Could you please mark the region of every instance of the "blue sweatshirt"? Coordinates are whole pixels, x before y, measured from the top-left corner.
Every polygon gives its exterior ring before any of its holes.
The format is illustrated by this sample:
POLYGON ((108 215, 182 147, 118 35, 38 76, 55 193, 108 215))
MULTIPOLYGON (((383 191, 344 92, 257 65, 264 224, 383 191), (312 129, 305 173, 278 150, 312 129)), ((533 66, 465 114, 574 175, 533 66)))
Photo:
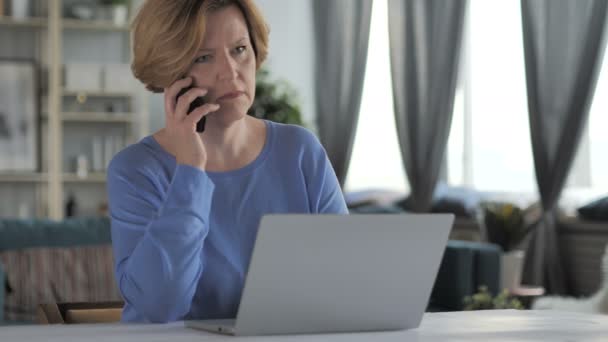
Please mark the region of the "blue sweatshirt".
POLYGON ((256 160, 244 167, 230 172, 206 172, 193 167, 176 163, 175 158, 161 147, 151 135, 117 154, 110 163, 107 182, 116 279, 125 303, 122 318, 123 322, 164 322, 187 319, 219 319, 236 317, 242 291, 260 219, 266 213, 348 213, 338 181, 324 149, 315 136, 302 127, 265 121, 267 129, 265 145, 256 160))

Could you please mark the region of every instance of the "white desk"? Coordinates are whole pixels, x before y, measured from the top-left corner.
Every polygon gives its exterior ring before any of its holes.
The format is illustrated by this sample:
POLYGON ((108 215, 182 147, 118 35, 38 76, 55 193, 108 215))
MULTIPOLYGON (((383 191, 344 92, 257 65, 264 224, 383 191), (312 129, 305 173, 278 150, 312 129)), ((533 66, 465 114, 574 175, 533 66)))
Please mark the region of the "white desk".
POLYGON ((139 324, 52 325, 48 326, 36 325, 26 326, 0 327, 0 342, 21 341, 59 341, 63 342, 78 341, 167 341, 171 342, 190 341, 322 341, 478 341, 608 341, 608 316, 591 315, 550 311, 530 311, 498 310, 488 311, 445 313, 430 313, 426 315, 420 328, 408 331, 318 335, 239 337, 222 336, 185 328, 182 322, 155 325, 139 324))

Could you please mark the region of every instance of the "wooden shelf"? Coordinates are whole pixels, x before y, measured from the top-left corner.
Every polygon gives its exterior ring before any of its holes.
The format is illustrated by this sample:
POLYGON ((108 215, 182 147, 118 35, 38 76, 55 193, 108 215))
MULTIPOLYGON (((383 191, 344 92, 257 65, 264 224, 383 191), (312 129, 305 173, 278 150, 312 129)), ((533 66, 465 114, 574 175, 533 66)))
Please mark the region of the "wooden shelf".
MULTIPOLYGON (((97 31, 107 31, 128 32, 130 28, 128 25, 115 25, 112 21, 95 20, 91 21, 66 18, 62 18, 62 26, 64 29, 97 31)), ((47 18, 41 17, 33 17, 22 19, 18 19, 8 16, 0 16, 0 26, 31 28, 46 28, 48 22, 47 18)))
POLYGON ((92 20, 93 21, 75 19, 63 18, 62 20, 64 29, 82 30, 101 31, 108 31, 129 32, 129 25, 115 25, 112 21, 92 20))
POLYGON ((66 122, 96 122, 103 123, 101 122, 112 123, 130 123, 134 121, 135 114, 131 113, 110 113, 82 112, 64 112, 62 116, 62 120, 66 122))
POLYGON ((26 172, 0 172, 0 182, 5 183, 35 183, 42 182, 46 181, 47 175, 46 173, 26 172))
POLYGON ((48 22, 46 18, 38 17, 33 17, 25 19, 16 19, 9 16, 0 16, 0 26, 10 27, 25 28, 46 28, 48 22))
POLYGON ((62 92, 63 96, 68 97, 76 97, 80 96, 93 97, 119 98, 129 98, 135 95, 132 93, 126 92, 96 91, 77 91, 63 90, 62 92))
POLYGON ((135 121, 135 114, 131 113, 115 113, 93 112, 64 112, 62 115, 62 121, 67 122, 85 122, 108 123, 131 123, 135 121))
MULTIPOLYGON (((34 49, 31 58, 43 64, 45 85, 40 104, 40 122, 43 126, 40 137, 47 168, 40 172, 0 171, 0 186, 15 185, 20 193, 30 188, 35 189, 35 204, 37 213, 57 221, 64 217, 63 203, 66 191, 87 190, 90 186, 94 192, 106 184, 106 170, 94 171, 90 169, 86 177, 80 177, 71 169, 63 167, 67 156, 63 148, 65 143, 78 144, 88 144, 88 133, 106 136, 119 134, 111 131, 120 129, 123 142, 132 143, 149 132, 147 92, 141 87, 110 87, 96 91, 83 91, 62 86, 65 61, 76 63, 98 63, 102 64, 127 63, 132 59, 130 41, 124 40, 130 32, 131 18, 121 25, 117 25, 111 20, 82 20, 64 15, 64 0, 41 0, 44 4, 35 7, 37 16, 21 19, 0 15, 0 31, 9 36, 9 45, 24 43, 21 34, 42 35, 40 39, 29 41, 34 49), (98 46, 115 50, 116 54, 97 56, 93 53, 80 53, 78 42, 83 39, 83 34, 90 45, 86 49, 98 46), (106 41, 111 37, 122 39, 106 41), (115 114, 106 109, 115 109, 115 114), (114 58, 120 54, 120 61, 114 58), (86 96, 87 104, 83 104, 86 96)), ((11 201, 11 195, 6 193, 0 200, 11 201)), ((0 214, 9 214, 12 207, 8 206, 0 214)), ((101 192, 90 194, 92 198, 103 196, 101 192)), ((106 144, 103 138, 103 149, 106 144)))
POLYGON ((74 173, 64 173, 62 178, 64 182, 69 183, 105 183, 106 179, 106 173, 90 173, 85 177, 80 177, 74 173))
MULTIPOLYGON (((134 123, 136 120, 136 115, 133 113, 127 113, 119 112, 115 113, 101 112, 63 112, 61 120, 64 122, 71 122, 78 123, 76 122, 87 123, 134 123)), ((43 120, 48 120, 48 113, 42 113, 41 118, 43 120)))

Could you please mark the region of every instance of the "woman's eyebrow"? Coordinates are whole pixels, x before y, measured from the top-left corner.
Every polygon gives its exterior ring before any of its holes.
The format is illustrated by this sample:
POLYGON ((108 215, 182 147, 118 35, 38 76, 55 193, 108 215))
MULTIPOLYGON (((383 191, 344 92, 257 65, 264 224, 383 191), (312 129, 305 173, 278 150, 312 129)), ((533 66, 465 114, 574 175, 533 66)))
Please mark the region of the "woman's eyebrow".
MULTIPOLYGON (((242 43, 247 40, 247 37, 242 37, 235 41, 232 45, 234 45, 242 43)), ((202 48, 198 50, 200 51, 198 52, 211 52, 215 50, 211 48, 202 48)))
POLYGON ((237 44, 242 43, 242 42, 247 40, 247 37, 243 37, 241 38, 237 40, 236 40, 234 44, 237 44))

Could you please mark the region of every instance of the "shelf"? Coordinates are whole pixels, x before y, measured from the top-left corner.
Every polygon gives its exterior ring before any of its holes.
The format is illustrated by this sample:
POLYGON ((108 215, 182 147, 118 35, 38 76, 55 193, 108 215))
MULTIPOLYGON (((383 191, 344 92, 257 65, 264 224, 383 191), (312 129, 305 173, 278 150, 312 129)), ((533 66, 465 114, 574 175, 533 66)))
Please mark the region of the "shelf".
MULTIPOLYGON (((114 113, 100 112, 63 112, 61 119, 63 122, 100 123, 134 123, 136 120, 136 115, 133 113, 126 113, 118 112, 114 113)), ((48 120, 48 113, 43 113, 41 117, 43 121, 44 120, 48 120)))
POLYGON ((119 91, 115 92, 107 91, 77 91, 63 90, 62 92, 63 96, 70 97, 77 97, 81 96, 92 97, 100 97, 113 98, 122 97, 126 98, 135 96, 134 94, 129 92, 123 92, 119 91))
POLYGON ((94 20, 90 21, 86 20, 72 19, 65 18, 62 20, 63 24, 63 28, 65 29, 101 31, 110 31, 129 32, 129 25, 117 25, 110 21, 94 20))
POLYGON ((74 173, 63 173, 63 181, 67 183, 105 183, 106 179, 106 173, 90 173, 85 177, 80 177, 74 173))
MULTIPOLYGON (((117 25, 110 21, 94 20, 92 21, 75 19, 63 18, 61 21, 64 29, 79 30, 102 31, 107 31, 128 32, 130 28, 128 25, 117 25)), ((16 19, 9 16, 0 16, 0 26, 31 28, 46 28, 48 21, 45 17, 33 17, 22 19, 16 19)))
POLYGON ((88 122, 111 123, 130 123, 134 122, 135 115, 132 113, 115 113, 93 112, 64 112, 62 115, 62 120, 65 122, 88 122))
POLYGON ((23 19, 16 19, 9 16, 0 16, 0 26, 12 27, 31 28, 45 28, 47 25, 47 18, 38 17, 34 17, 23 19))
POLYGON ((20 173, 14 172, 0 172, 0 182, 5 183, 35 183, 42 182, 46 181, 47 175, 46 173, 26 172, 18 172, 20 173))

